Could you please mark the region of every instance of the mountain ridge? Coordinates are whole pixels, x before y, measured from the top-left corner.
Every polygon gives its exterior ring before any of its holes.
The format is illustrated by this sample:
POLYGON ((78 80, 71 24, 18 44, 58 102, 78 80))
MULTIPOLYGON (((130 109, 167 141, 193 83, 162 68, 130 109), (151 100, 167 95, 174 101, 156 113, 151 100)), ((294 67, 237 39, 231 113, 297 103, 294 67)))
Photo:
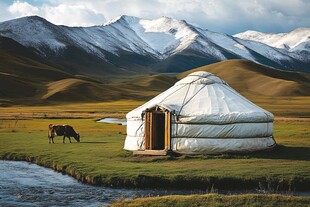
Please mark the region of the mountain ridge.
POLYGON ((0 35, 11 39, 32 50, 43 58, 51 60, 61 66, 78 74, 92 73, 94 77, 98 74, 105 75, 112 74, 116 76, 121 73, 134 74, 162 71, 163 72, 182 72, 191 68, 218 62, 229 59, 246 59, 261 64, 284 70, 296 71, 309 73, 309 66, 310 60, 308 56, 309 51, 306 41, 304 48, 301 52, 287 51, 282 48, 276 48, 260 42, 243 39, 222 33, 213 32, 196 27, 183 20, 178 20, 166 17, 150 20, 124 15, 103 25, 87 27, 77 27, 57 26, 38 16, 25 17, 0 23, 0 35))
POLYGON ((301 60, 310 61, 310 28, 297 28, 287 33, 277 33, 279 34, 271 33, 266 33, 254 31, 249 30, 242 33, 239 33, 233 36, 241 39, 255 41, 260 42, 265 44, 279 49, 286 53, 296 58, 301 60))
POLYGON ((287 49, 291 49, 294 48, 303 42, 307 41, 307 39, 309 39, 310 32, 310 28, 300 27, 286 33, 267 33, 250 30, 240 33, 233 35, 235 37, 239 37, 237 38, 244 39, 258 41, 277 48, 287 49))

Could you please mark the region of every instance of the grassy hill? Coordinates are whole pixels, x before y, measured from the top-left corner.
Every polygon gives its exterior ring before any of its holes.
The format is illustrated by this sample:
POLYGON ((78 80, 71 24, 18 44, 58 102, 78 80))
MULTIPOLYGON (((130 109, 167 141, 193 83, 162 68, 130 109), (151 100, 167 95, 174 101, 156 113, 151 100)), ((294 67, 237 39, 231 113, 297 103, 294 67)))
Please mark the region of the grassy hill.
POLYGON ((262 98, 262 102, 265 102, 265 97, 301 97, 310 95, 310 75, 299 73, 281 71, 267 67, 245 60, 229 60, 201 67, 181 73, 177 75, 164 73, 160 74, 147 74, 143 73, 130 76, 126 73, 115 76, 103 76, 104 78, 95 78, 92 73, 76 74, 64 69, 60 66, 44 61, 37 56, 28 49, 11 40, 2 38, 1 37, 0 42, 1 46, 0 51, 0 106, 19 104, 29 105, 36 104, 50 104, 80 102, 94 102, 118 100, 141 100, 146 101, 150 99, 173 85, 177 80, 182 78, 192 72, 200 70, 208 71, 220 77, 236 90, 251 100, 257 100, 262 98))
POLYGON ((207 71, 212 73, 218 76, 225 81, 232 87, 240 93, 247 95, 254 94, 268 96, 296 96, 303 95, 307 96, 310 95, 310 75, 300 73, 288 72, 274 69, 264 66, 245 60, 227 60, 222 62, 208 65, 184 72, 178 75, 177 78, 180 79, 195 71, 207 71))
POLYGON ((46 89, 42 86, 46 82, 58 80, 73 76, 61 69, 52 66, 48 63, 44 62, 41 58, 35 55, 32 51, 13 41, 7 38, 0 37, 0 100, 0 105, 23 104, 33 104, 38 102, 40 100, 36 97, 46 89))
POLYGON ((82 67, 71 70, 72 66, 66 68, 53 62, 48 62, 37 55, 31 50, 8 38, 0 37, 0 105, 3 106, 21 104, 25 105, 42 104, 48 104, 78 102, 90 102, 107 101, 124 99, 145 100, 154 96, 173 85, 176 80, 175 78, 162 75, 140 75, 133 73, 128 77, 128 72, 125 71, 121 74, 111 71, 105 67, 97 69, 101 71, 88 70, 82 67), (83 69, 83 73, 76 73, 76 71, 83 69))

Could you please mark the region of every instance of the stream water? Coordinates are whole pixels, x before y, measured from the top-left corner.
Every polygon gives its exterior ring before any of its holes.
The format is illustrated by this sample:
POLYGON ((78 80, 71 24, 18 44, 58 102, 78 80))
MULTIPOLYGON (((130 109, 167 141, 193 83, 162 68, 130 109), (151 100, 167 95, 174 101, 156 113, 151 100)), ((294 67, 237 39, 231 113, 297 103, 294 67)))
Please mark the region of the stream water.
POLYGON ((94 186, 83 184, 71 177, 57 172, 51 169, 46 168, 26 162, 6 161, 0 160, 0 207, 9 206, 50 206, 70 206, 74 207, 83 206, 104 206, 122 197, 126 198, 143 197, 171 194, 183 194, 180 192, 151 190, 133 189, 118 189, 94 186))
POLYGON ((127 125, 127 121, 123 119, 113 118, 104 118, 102 119, 97 121, 97 122, 108 123, 115 123, 123 125, 127 125))
MULTIPOLYGON (((72 177, 62 174, 50 169, 26 162, 6 161, 0 160, 0 206, 3 207, 12 206, 16 207, 21 206, 50 206, 70 206, 74 207, 83 206, 105 206, 122 197, 126 198, 145 197, 163 195, 183 194, 206 193, 201 191, 168 190, 168 191, 163 190, 127 189, 119 189, 93 186, 80 183, 72 177)), ((269 193, 256 190, 252 191, 248 191, 218 192, 224 194, 265 193, 269 193)), ((296 192, 291 195, 310 196, 310 192, 296 193, 296 192)))

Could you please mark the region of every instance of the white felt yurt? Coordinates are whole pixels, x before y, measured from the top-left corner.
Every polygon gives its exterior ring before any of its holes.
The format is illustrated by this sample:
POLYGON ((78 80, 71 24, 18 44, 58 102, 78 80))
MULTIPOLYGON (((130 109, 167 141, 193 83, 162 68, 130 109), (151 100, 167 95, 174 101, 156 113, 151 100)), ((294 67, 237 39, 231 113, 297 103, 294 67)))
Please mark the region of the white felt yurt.
POLYGON ((172 87, 141 106, 133 110, 127 114, 127 136, 125 142, 124 149, 138 152, 161 151, 171 151, 182 154, 214 154, 236 152, 249 152, 269 149, 275 147, 275 142, 273 138, 273 114, 257 106, 238 93, 225 82, 211 73, 199 71, 191 74, 177 82, 172 87))

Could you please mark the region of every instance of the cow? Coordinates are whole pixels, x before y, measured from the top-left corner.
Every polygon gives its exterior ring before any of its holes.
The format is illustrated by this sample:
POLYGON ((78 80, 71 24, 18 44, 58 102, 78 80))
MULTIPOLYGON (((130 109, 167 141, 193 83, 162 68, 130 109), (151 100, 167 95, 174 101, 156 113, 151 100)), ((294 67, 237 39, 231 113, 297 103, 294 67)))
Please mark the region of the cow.
POLYGON ((76 133, 74 129, 69 125, 58 125, 50 124, 48 127, 48 134, 49 144, 51 144, 51 140, 53 144, 54 142, 54 137, 57 136, 63 136, 63 143, 65 143, 65 137, 68 137, 71 144, 71 137, 75 137, 73 138, 78 142, 80 142, 80 135, 76 133))

